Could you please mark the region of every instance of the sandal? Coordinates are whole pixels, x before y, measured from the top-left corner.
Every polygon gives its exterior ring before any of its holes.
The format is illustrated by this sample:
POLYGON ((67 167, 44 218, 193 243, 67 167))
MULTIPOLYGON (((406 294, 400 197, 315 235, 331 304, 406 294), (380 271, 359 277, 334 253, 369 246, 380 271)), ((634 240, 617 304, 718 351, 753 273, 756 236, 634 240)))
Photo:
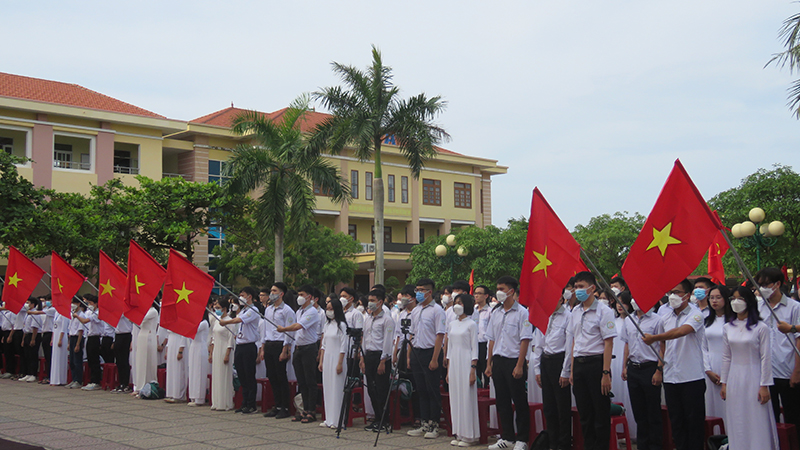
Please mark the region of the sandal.
POLYGON ((295 415, 297 416, 293 417, 292 422, 300 422, 306 418, 299 416, 301 415, 295 415))
POLYGON ((316 420, 315 415, 311 414, 307 414, 301 421, 301 423, 306 423, 304 424, 315 422, 316 420))

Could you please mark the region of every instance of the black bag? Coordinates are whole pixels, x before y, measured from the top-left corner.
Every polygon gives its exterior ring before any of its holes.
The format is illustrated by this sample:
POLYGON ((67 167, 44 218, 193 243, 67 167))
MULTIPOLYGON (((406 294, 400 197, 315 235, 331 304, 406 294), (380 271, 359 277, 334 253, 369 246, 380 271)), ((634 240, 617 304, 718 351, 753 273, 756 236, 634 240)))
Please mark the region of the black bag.
POLYGON ((529 450, 549 450, 550 448, 549 441, 549 437, 547 431, 543 429, 538 435, 531 445, 529 450))

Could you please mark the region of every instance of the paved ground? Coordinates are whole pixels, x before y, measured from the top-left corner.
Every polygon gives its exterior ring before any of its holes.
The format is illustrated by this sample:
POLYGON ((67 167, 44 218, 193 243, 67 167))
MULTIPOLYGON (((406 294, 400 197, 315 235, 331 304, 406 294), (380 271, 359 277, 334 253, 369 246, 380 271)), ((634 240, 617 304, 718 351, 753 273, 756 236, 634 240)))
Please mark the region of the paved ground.
MULTIPOLYGON (((349 450, 372 449, 376 434, 363 431, 362 419, 356 420, 355 427, 343 431, 340 439, 336 438, 335 431, 319 427, 318 422, 311 424, 294 423, 287 419, 264 418, 261 414, 243 415, 230 412, 216 412, 207 407, 190 408, 183 404, 168 404, 160 400, 138 400, 127 395, 96 391, 89 392, 0 379, 0 438, 42 446, 48 449, 111 450, 146 449, 194 450, 215 449, 345 449, 349 450)), ((406 429, 381 437, 377 449, 386 450, 409 449, 452 449, 446 437, 430 440, 405 436, 406 429)))

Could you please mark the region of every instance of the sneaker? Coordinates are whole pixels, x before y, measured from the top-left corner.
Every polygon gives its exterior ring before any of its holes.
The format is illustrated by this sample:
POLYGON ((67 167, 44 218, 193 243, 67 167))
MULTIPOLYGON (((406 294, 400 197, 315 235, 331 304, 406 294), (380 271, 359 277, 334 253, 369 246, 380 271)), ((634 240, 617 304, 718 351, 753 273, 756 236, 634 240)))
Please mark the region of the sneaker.
POLYGON ((510 448, 515 447, 515 443, 513 442, 502 439, 500 439, 494 444, 489 446, 488 449, 491 450, 507 449, 510 448))
POLYGON ((8 379, 13 377, 13 374, 9 373, 11 372, 7 372, 1 375, 0 374, 0 379, 8 379))
POLYGON ((433 421, 429 421, 429 431, 424 434, 424 438, 427 439, 435 439, 439 437, 439 424, 433 421))
POLYGON ((422 436, 426 434, 426 433, 430 431, 430 428, 426 420, 426 422, 421 423, 420 427, 410 430, 407 433, 408 436, 422 436))
POLYGON ((378 428, 379 423, 376 421, 372 421, 369 425, 365 426, 364 429, 366 431, 376 431, 378 428))
POLYGON ((236 413, 242 413, 244 409, 245 408, 240 408, 238 409, 237 409, 233 412, 236 413))
POLYGON ((390 423, 384 423, 382 427, 380 427, 376 428, 376 432, 389 433, 394 432, 390 423))
POLYGON ((186 406, 193 407, 199 406, 194 402, 193 401, 186 404, 188 405, 186 406))
POLYGON ((475 446, 479 444, 479 440, 477 439, 473 439, 475 440, 461 440, 458 445, 460 447, 468 447, 475 446))
POLYGON ((528 450, 528 447, 526 442, 522 441, 516 441, 514 448, 514 450, 528 450))
POLYGON ((451 446, 459 446, 460 441, 457 439, 452 439, 450 443, 451 446))
POLYGON ((117 394, 122 392, 122 386, 118 386, 111 390, 110 393, 117 394))
POLYGON ((91 383, 81 388, 82 390, 89 391, 99 390, 100 389, 100 385, 96 383, 91 383))
POLYGON ((289 409, 281 408, 277 413, 275 416, 276 419, 282 419, 286 418, 291 417, 291 415, 288 410, 289 409))
POLYGON ((242 410, 242 414, 252 414, 256 412, 257 411, 255 407, 250 407, 246 408, 243 408, 242 410))
POLYGON ((77 381, 74 381, 68 385, 69 389, 77 389, 82 387, 82 383, 81 383, 77 381))
POLYGON ((275 417, 278 413, 278 408, 274 407, 264 413, 263 417, 275 417))
POLYGON ((127 386, 120 392, 124 393, 131 394, 133 391, 131 387, 127 386))

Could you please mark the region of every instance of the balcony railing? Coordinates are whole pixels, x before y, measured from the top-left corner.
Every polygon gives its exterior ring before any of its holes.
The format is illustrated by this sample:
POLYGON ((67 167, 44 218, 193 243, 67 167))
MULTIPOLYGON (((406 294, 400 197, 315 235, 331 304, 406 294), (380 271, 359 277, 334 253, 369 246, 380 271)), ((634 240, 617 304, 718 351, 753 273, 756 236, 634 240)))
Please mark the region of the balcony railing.
POLYGON ((162 178, 183 178, 188 181, 190 181, 191 176, 187 174, 171 173, 164 172, 163 174, 162 172, 162 178))
MULTIPOLYGON (((384 243, 384 252, 407 253, 411 253, 411 251, 416 244, 402 243, 384 243)), ((375 253, 375 243, 361 243, 361 249, 360 253, 375 253)))
POLYGON ((116 173, 125 174, 138 175, 139 173, 139 168, 135 167, 119 166, 114 166, 113 168, 113 172, 116 173))
POLYGON ((84 163, 76 161, 71 161, 53 160, 53 167, 56 168, 71 169, 80 170, 84 170, 88 171, 91 170, 91 163, 84 163))

